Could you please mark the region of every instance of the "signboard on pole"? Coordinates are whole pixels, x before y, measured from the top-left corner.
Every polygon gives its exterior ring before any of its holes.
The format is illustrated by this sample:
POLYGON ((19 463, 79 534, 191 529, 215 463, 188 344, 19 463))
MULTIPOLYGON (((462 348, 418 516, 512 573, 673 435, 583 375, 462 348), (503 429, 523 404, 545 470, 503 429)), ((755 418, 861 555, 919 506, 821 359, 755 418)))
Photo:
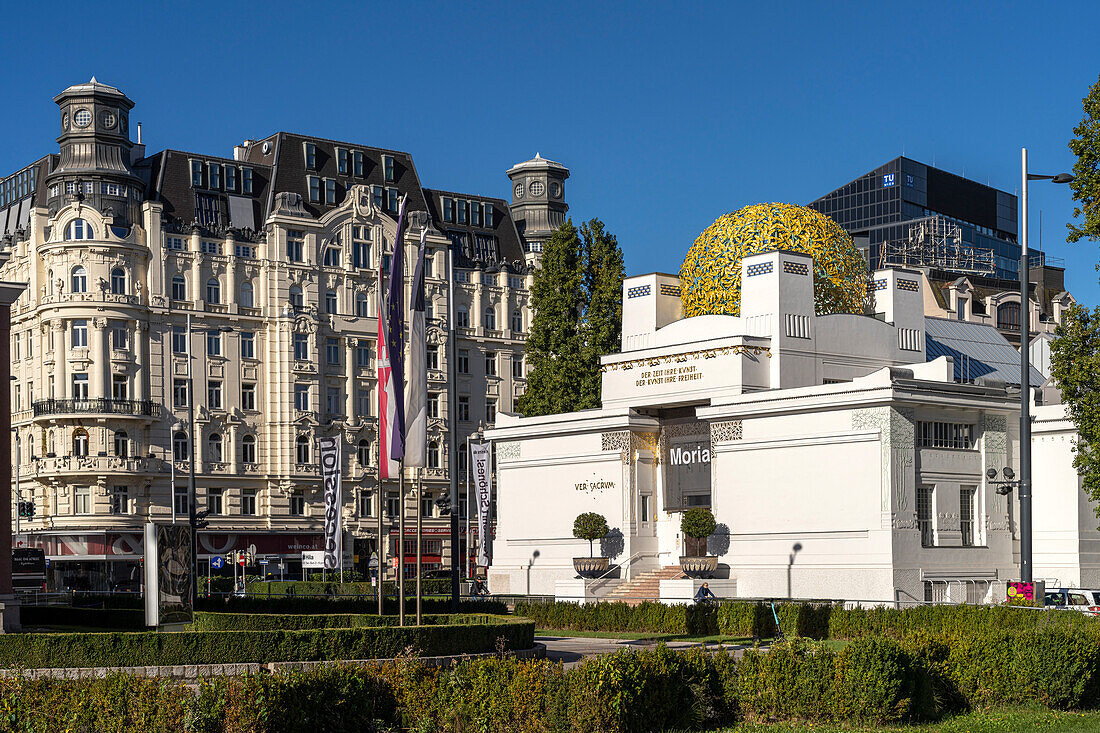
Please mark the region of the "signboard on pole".
POLYGON ((324 526, 324 568, 334 570, 342 567, 341 488, 341 442, 339 437, 321 437, 319 441, 319 451, 324 494, 325 519, 324 526))
POLYGON ((12 576, 13 588, 17 590, 45 590, 47 561, 41 548, 34 548, 18 547, 12 550, 12 576))
POLYGON ((301 553, 302 559, 302 565, 303 569, 320 569, 325 567, 325 551, 304 551, 301 553))
POLYGON ((490 491, 490 443, 473 443, 470 448, 478 516, 479 541, 478 546, 478 566, 489 566, 489 553, 490 491))
POLYGON ((192 550, 190 528, 185 525, 159 525, 149 522, 145 526, 144 540, 145 558, 146 626, 189 623, 193 620, 192 595, 192 550))
POLYGON ((225 558, 219 555, 217 555, 210 558, 210 565, 212 569, 216 570, 220 570, 224 567, 225 563, 225 558))

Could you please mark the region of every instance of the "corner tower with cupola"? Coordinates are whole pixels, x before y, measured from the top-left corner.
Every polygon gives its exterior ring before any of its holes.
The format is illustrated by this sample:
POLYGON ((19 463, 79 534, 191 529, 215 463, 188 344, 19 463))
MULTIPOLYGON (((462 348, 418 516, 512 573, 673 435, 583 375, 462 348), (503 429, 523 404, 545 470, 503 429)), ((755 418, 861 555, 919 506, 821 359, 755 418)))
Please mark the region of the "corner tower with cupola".
POLYGON ((523 239, 527 264, 537 266, 541 260, 542 248, 554 231, 564 223, 568 207, 565 201, 565 181, 569 176, 569 170, 562 164, 542 158, 537 152, 535 158, 516 164, 507 172, 512 184, 512 197, 510 205, 512 216, 523 239))

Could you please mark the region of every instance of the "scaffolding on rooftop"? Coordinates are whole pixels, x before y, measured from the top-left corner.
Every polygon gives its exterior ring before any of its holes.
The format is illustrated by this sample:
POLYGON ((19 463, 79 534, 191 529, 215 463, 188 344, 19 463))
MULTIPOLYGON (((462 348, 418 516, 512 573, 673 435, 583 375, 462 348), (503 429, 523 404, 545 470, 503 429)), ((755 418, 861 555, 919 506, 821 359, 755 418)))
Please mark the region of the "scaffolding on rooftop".
POLYGON ((909 228, 908 238, 902 241, 884 242, 880 249, 879 269, 891 267, 924 267, 953 272, 991 276, 995 273, 993 250, 976 247, 964 243, 960 226, 940 216, 933 216, 913 223, 909 228))

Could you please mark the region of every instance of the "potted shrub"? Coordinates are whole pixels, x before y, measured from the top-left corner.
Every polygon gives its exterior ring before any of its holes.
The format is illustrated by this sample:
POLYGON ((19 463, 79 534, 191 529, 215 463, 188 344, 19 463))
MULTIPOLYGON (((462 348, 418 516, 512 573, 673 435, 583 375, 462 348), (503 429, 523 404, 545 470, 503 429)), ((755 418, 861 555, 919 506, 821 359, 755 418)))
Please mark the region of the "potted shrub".
POLYGON ((607 571, 609 564, 609 558, 594 556, 593 542, 598 539, 603 540, 610 531, 604 516, 590 511, 577 516, 574 523, 573 532, 574 537, 589 541, 590 547, 590 555, 586 558, 573 558, 574 567, 579 576, 590 578, 596 577, 607 571))
POLYGON ((683 513, 681 519, 681 530, 685 539, 685 555, 680 557, 680 565, 683 572, 690 577, 711 577, 717 568, 718 557, 707 555, 706 540, 716 529, 716 521, 711 511, 705 508, 692 508, 683 513))

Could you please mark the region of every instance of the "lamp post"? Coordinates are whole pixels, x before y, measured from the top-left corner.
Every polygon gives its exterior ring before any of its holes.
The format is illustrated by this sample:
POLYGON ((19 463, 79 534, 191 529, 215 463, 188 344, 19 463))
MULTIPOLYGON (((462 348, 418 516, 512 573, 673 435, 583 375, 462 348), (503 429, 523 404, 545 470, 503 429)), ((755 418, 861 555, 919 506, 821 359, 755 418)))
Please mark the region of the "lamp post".
POLYGON ((1020 476, 1018 480, 1020 511, 1020 541, 1021 581, 1030 583, 1033 579, 1032 536, 1032 495, 1030 389, 1030 361, 1029 357, 1030 325, 1029 274, 1030 261, 1028 245, 1028 181, 1033 180, 1049 180, 1055 183, 1068 183, 1075 179, 1071 174, 1043 175, 1028 173, 1028 149, 1021 148, 1021 185, 1022 191, 1019 220, 1021 249, 1020 256, 1020 351, 1021 355, 1020 476))

